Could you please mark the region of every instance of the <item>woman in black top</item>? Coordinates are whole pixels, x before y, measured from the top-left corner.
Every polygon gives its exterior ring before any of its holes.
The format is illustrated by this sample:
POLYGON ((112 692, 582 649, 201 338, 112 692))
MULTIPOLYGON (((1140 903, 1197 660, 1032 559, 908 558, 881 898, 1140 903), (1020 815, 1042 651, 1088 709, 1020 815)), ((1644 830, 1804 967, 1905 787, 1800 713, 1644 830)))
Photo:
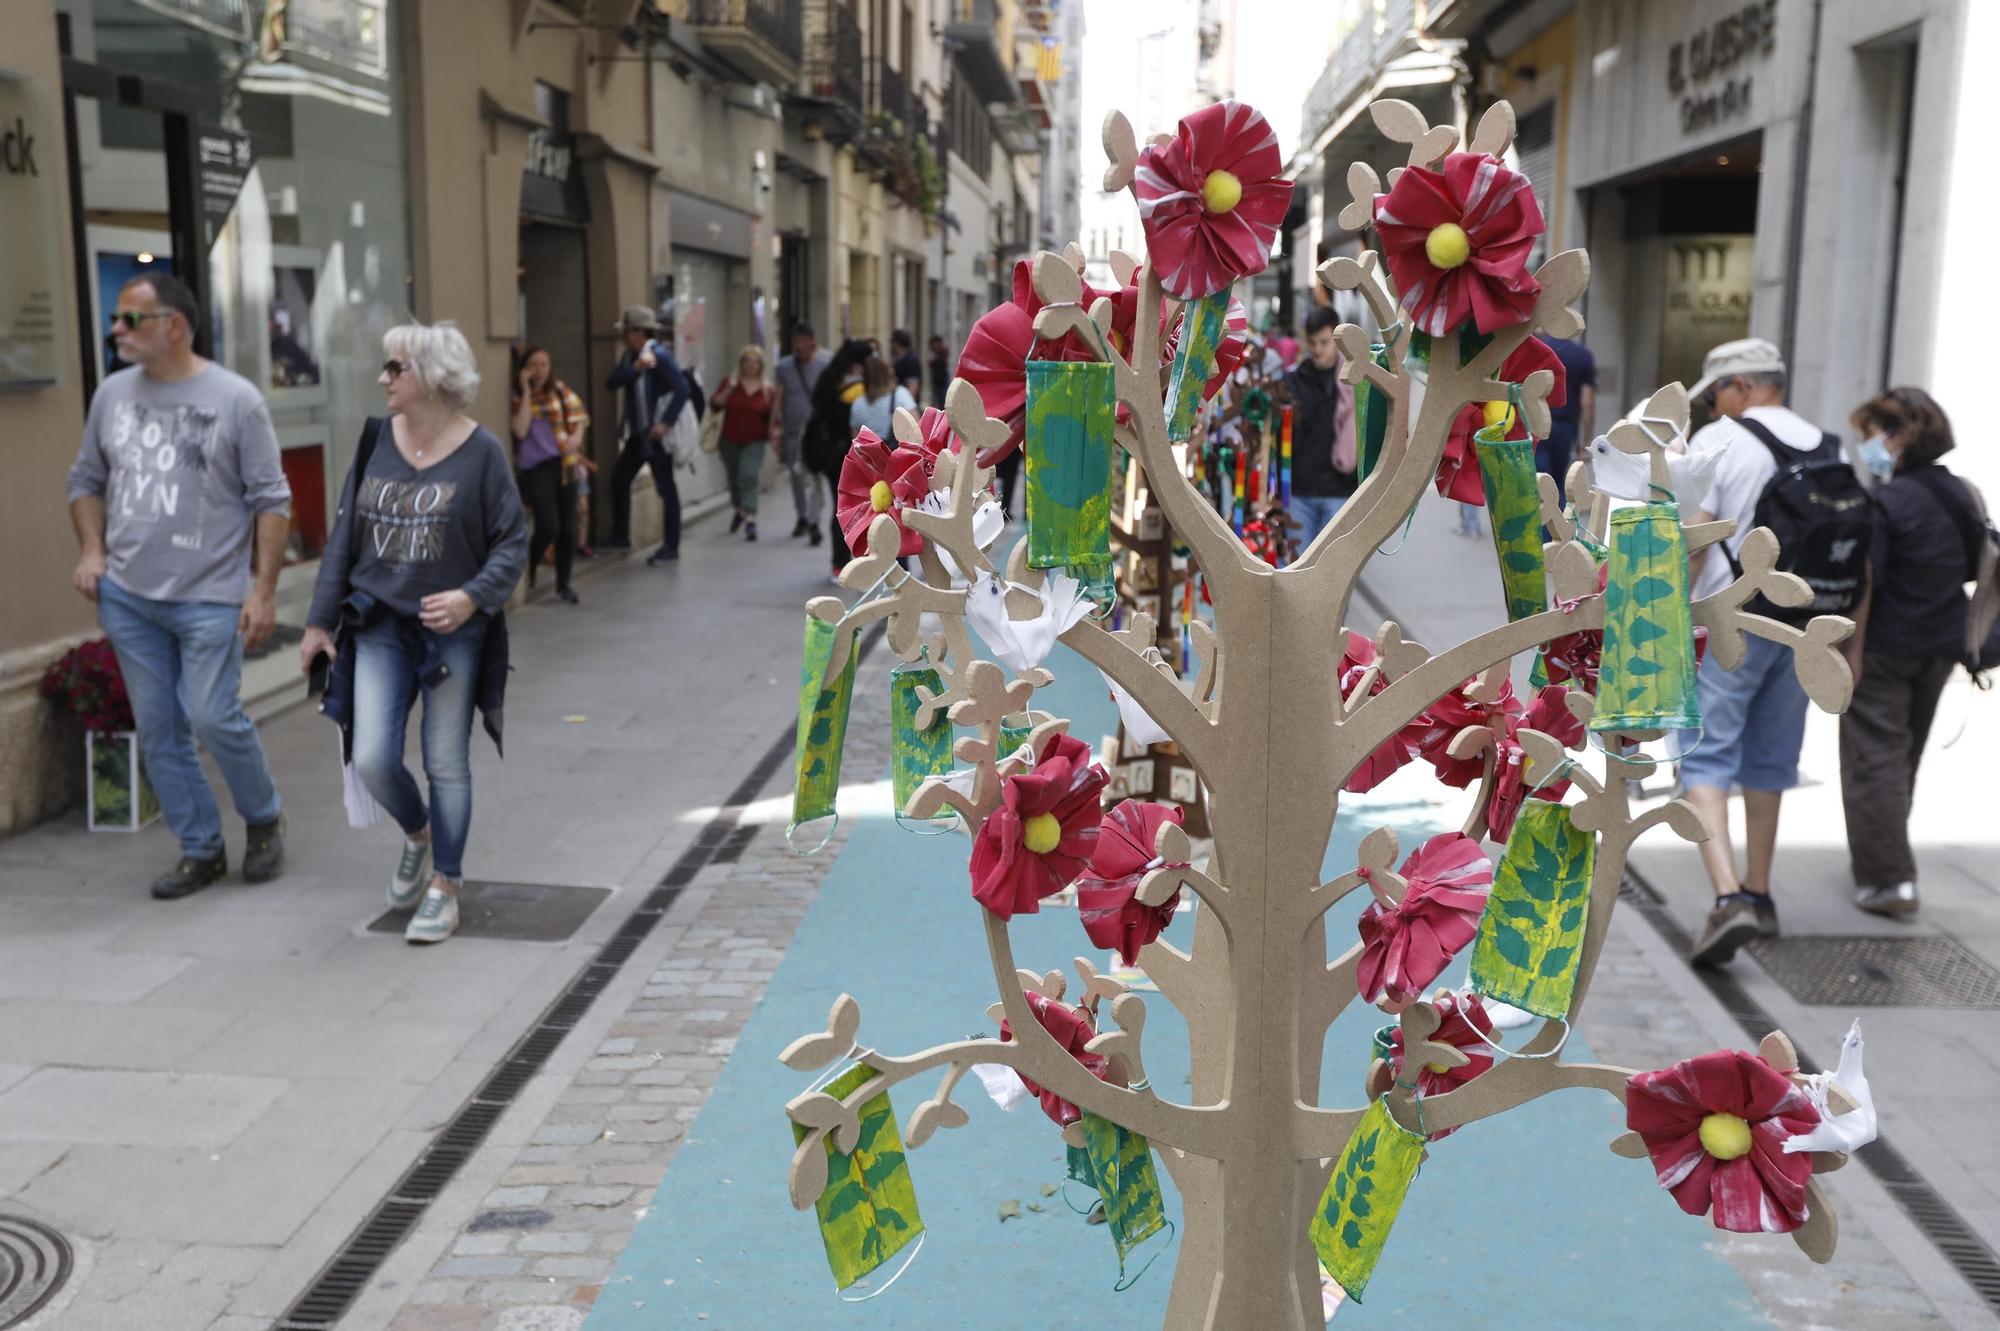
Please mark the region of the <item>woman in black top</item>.
MULTIPOLYGON (((837 500, 840 471, 854 434, 849 425, 850 390, 860 366, 875 352, 871 343, 858 339, 849 339, 836 351, 817 381, 813 393, 813 408, 802 445, 809 464, 826 479, 837 500)), ((837 520, 829 522, 832 535, 832 569, 835 579, 852 557, 837 520)))
POLYGON ((1851 421, 1863 438, 1859 457, 1878 478, 1869 589, 1855 615, 1858 627, 1845 649, 1856 680, 1852 704, 1839 723, 1842 790, 1857 906, 1874 914, 1907 915, 1917 911, 1916 869, 1907 828, 1917 770, 1943 687, 1964 651, 1967 606, 1965 583, 1972 580, 1974 553, 1962 534, 1966 517, 1979 511, 1966 485, 1937 462, 1955 446, 1948 418, 1928 392, 1905 386, 1891 390, 1858 407, 1851 421))
POLYGON ((504 620, 498 618, 524 570, 529 537, 506 446, 466 414, 479 380, 470 346, 452 323, 394 328, 383 339, 388 358, 380 377, 392 415, 371 431, 343 489, 341 509, 329 533, 301 650, 301 663, 310 672, 317 658, 350 655, 334 669, 351 673, 351 696, 344 697, 354 767, 368 792, 401 826, 406 840, 387 892, 392 909, 417 908, 405 932, 410 943, 442 942, 457 928, 462 861, 471 815, 470 728, 477 703, 497 741, 498 697, 506 666, 487 661, 488 647, 504 651, 504 620), (419 692, 424 700, 422 748, 429 793, 428 803, 403 762, 405 724, 419 692))

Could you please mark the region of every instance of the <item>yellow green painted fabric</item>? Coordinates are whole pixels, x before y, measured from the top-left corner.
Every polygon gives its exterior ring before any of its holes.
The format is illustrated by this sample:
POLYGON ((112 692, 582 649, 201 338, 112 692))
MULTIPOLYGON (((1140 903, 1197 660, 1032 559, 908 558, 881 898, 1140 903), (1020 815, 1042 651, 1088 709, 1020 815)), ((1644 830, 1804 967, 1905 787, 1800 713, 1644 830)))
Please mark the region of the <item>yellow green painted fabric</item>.
POLYGON ((1028 361, 1026 368, 1026 422, 1024 438, 1029 567, 1043 570, 1071 565, 1108 566, 1110 559, 1109 513, 1116 404, 1112 366, 1107 362, 1028 361))
POLYGON ((1012 725, 1003 721, 1000 730, 1000 740, 999 757, 1004 758, 1011 755, 1027 744, 1034 728, 1032 721, 1017 725, 1012 725))
POLYGON ((1693 729, 1701 727, 1689 592, 1688 558, 1676 503, 1664 502, 1634 506, 1614 513, 1611 518, 1600 679, 1590 730, 1599 732, 1693 729))
POLYGON ((1181 335, 1171 367, 1165 411, 1170 441, 1184 442, 1190 439, 1202 403, 1203 389, 1215 368, 1218 351, 1223 339, 1230 295, 1228 287, 1188 304, 1183 315, 1181 335))
MULTIPOLYGON (((947 774, 953 769, 952 726, 942 707, 935 712, 928 727, 918 727, 917 718, 923 708, 918 696, 919 687, 934 696, 944 691, 938 671, 928 666, 905 666, 893 671, 890 678, 892 733, 892 796, 897 820, 903 821, 908 804, 928 778, 947 774)), ((953 814, 946 812, 935 817, 933 821, 951 821, 953 814)))
POLYGON ((1568 805, 1532 797, 1523 801, 1496 869, 1492 888, 1482 914, 1470 961, 1469 980, 1474 992, 1549 1019, 1566 1019, 1571 1008, 1587 923, 1596 844, 1595 836, 1575 828, 1568 805))
POLYGON ((791 827, 834 815, 844 740, 858 659, 850 632, 850 650, 843 672, 831 682, 824 679, 831 658, 836 632, 835 625, 808 615, 806 619, 795 746, 795 785, 791 827))
POLYGON ((1080 1124, 1085 1143, 1083 1151, 1069 1150, 1069 1177, 1085 1183, 1098 1192, 1119 1259, 1123 1289, 1125 1260, 1136 1247, 1169 1226, 1164 1216, 1161 1190, 1148 1139, 1108 1120, 1084 1110, 1080 1124))
POLYGON ((1541 519, 1533 439, 1504 440, 1505 425, 1493 425, 1475 432, 1474 443, 1501 572, 1503 592, 1510 623, 1537 614, 1548 606, 1541 535, 1541 519))
POLYGON ((1323 1266, 1358 1304, 1360 1300, 1419 1165, 1424 1147, 1424 1138, 1403 1128, 1388 1112, 1386 1096, 1371 1103, 1336 1163, 1308 1232, 1323 1266))
MULTIPOLYGON (((860 1130, 854 1152, 844 1153, 835 1148, 833 1132, 823 1138, 829 1179, 815 1207, 829 1263, 838 1288, 845 1290, 889 1260, 924 1231, 906 1160, 904 1146, 887 1091, 863 1103, 859 1109, 860 1130)), ((855 1065, 823 1089, 840 1099, 877 1074, 865 1065, 855 1065)), ((795 1144, 804 1140, 810 1130, 793 1123, 795 1144)))

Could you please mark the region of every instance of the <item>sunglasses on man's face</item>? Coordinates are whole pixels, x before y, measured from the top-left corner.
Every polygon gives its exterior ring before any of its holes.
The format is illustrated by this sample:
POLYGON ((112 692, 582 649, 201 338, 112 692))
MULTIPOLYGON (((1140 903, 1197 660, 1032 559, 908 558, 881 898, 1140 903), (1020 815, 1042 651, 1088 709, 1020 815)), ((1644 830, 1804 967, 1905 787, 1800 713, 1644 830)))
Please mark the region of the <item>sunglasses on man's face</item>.
POLYGON ((121 325, 129 331, 136 331, 141 323, 148 320, 169 318, 175 311, 164 311, 158 312, 118 311, 111 315, 111 322, 114 327, 121 325))

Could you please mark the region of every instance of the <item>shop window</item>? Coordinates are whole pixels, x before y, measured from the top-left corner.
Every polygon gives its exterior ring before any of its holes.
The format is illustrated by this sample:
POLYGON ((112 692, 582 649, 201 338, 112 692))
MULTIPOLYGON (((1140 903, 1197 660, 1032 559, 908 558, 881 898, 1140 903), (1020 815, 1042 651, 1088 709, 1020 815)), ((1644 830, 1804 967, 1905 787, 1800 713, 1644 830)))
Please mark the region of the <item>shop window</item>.
MULTIPOLYGON (((1556 181, 1555 102, 1552 98, 1520 115, 1517 120, 1514 148, 1520 171, 1529 181, 1548 226, 1552 229, 1556 224, 1556 181)), ((1546 256, 1549 241, 1546 230, 1536 241, 1530 255, 1530 267, 1538 266, 1546 256)))

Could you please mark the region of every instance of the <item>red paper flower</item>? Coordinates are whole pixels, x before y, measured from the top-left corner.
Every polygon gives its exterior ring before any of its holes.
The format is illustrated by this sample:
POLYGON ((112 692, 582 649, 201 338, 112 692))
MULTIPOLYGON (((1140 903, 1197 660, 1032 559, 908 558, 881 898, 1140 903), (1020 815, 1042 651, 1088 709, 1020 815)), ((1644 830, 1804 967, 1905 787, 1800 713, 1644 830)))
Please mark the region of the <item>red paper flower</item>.
POLYGON ((1479 332, 1488 334, 1525 321, 1531 314, 1541 285, 1526 269, 1530 248, 1546 226, 1528 180, 1489 154, 1462 152, 1446 156, 1441 170, 1416 166, 1403 171, 1390 193, 1376 196, 1374 211, 1384 259, 1419 330, 1439 338, 1472 317, 1479 332))
POLYGON ((1291 198, 1293 183, 1282 178, 1283 162, 1275 132, 1263 115, 1244 103, 1229 99, 1182 118, 1175 136, 1163 144, 1148 145, 1140 155, 1133 184, 1152 263, 1160 273, 1164 290, 1189 302, 1225 289, 1238 279, 1264 271, 1291 198))
POLYGON ((1492 866, 1476 842, 1456 831, 1433 837, 1408 857, 1399 871, 1409 884, 1403 899, 1392 907, 1377 899, 1364 910, 1358 923, 1363 949, 1356 972, 1360 995, 1372 1004, 1385 996, 1399 1008, 1413 1000, 1440 975, 1450 958, 1472 941, 1493 879, 1492 866))
POLYGON ((921 458, 925 477, 933 476, 941 458, 957 455, 963 443, 953 431, 943 410, 933 407, 924 409, 918 419, 920 438, 918 443, 910 447, 921 458))
POLYGON ((857 435, 843 462, 837 494, 836 515, 848 545, 856 556, 867 553, 867 530, 879 514, 888 513, 895 519, 900 535, 898 555, 912 555, 922 550, 922 536, 902 526, 901 510, 921 502, 929 490, 920 451, 895 448, 864 427, 857 435))
MULTIPOLYGON (((1089 1072, 1100 1080, 1107 1080, 1109 1060, 1104 1056, 1085 1052, 1085 1046, 1096 1034, 1088 1013, 1030 991, 1026 996, 1032 1013, 1045 1030, 1089 1072)), ((1074 1104, 1047 1090, 1017 1069, 1016 1074, 1029 1092, 1038 1097, 1044 1112, 1060 1126, 1065 1127, 1079 1120, 1082 1114, 1074 1104)), ((1000 1027, 1000 1037, 1003 1042, 1012 1040, 1010 1025, 1003 1020, 1000 1027)))
MULTIPOLYGON (((1493 840, 1505 843, 1522 804, 1529 795, 1529 775, 1525 769, 1525 754, 1516 734, 1522 727, 1545 733, 1571 747, 1583 741, 1586 724, 1567 709, 1567 689, 1552 685, 1540 689, 1524 714, 1499 718, 1504 729, 1496 738, 1498 746, 1494 779, 1487 807, 1488 834, 1493 840)), ((1571 782, 1559 778, 1536 787, 1536 797, 1558 802, 1567 791, 1571 782)))
MULTIPOLYGON (((1440 1024, 1429 1040, 1451 1046, 1466 1054, 1469 1062, 1449 1069, 1430 1063, 1418 1070, 1415 1081, 1420 1098, 1447 1093, 1490 1070, 1496 1058, 1489 1043, 1494 1027, 1479 995, 1446 992, 1429 1000, 1440 1014, 1440 1024)), ((1388 1061, 1395 1079, 1404 1080, 1404 1037, 1399 1023, 1394 1029, 1388 1061)), ((1428 1140, 1437 1141, 1458 1129, 1448 1128, 1430 1134, 1428 1140)))
POLYGON ((1820 1122, 1820 1115, 1803 1090, 1755 1054, 1723 1049, 1627 1079, 1626 1124, 1644 1140, 1661 1187, 1669 1190, 1686 1213, 1699 1216, 1711 1212, 1717 1228, 1742 1233, 1786 1233, 1798 1229, 1807 1217, 1807 1187, 1812 1169, 1812 1152, 1785 1153, 1784 1139, 1810 1130, 1820 1122))
POLYGON ((1479 682, 1476 678, 1435 702, 1406 732, 1419 756, 1432 764, 1442 784, 1464 789, 1483 774, 1484 760, 1479 754, 1464 759, 1452 758, 1447 751, 1455 737, 1467 727, 1488 726, 1498 734, 1512 734, 1506 723, 1520 714, 1523 706, 1514 694, 1510 680, 1502 680, 1498 700, 1490 704, 1476 701, 1469 693, 1479 682))
POLYGON ((1108 780, 1106 770, 1092 761, 1088 745, 1063 733, 1046 737, 1034 768, 1005 779, 1002 805, 984 820, 969 861, 974 898, 1001 919, 1038 911, 1040 900, 1059 891, 1080 876, 1096 846, 1102 814, 1098 793, 1108 780))
MULTIPOLYGON (((1485 427, 1512 418, 1504 438, 1512 440, 1528 438, 1526 423, 1504 400, 1468 404, 1455 416, 1434 484, 1440 494, 1463 503, 1484 504, 1484 490, 1474 442, 1475 433, 1485 427)), ((1553 408, 1566 403, 1566 378, 1561 361, 1540 338, 1529 337, 1503 363, 1498 380, 1519 385, 1537 370, 1548 369, 1554 373, 1554 385, 1546 401, 1553 408)))
MULTIPOLYGON (((1342 788, 1349 793, 1364 793, 1372 789, 1410 761, 1414 754, 1409 732, 1407 728, 1370 754, 1349 777, 1342 788)), ((1377 654, 1373 643, 1361 634, 1350 631, 1347 636, 1347 644, 1337 675, 1340 695, 1343 701, 1351 701, 1367 669, 1376 659, 1377 654)), ((1388 681, 1378 673, 1370 689, 1371 696, 1387 686, 1388 681)))
MULTIPOLYGON (((1158 907, 1145 906, 1136 899, 1141 880, 1150 869, 1166 865, 1155 856, 1154 847, 1159 829, 1166 823, 1182 824, 1183 812, 1178 807, 1127 799, 1105 814, 1087 874, 1077 880, 1077 906, 1080 919, 1089 938, 1098 947, 1115 949, 1127 965, 1133 965, 1141 948, 1155 940, 1171 920, 1179 900, 1178 890, 1158 907)), ((1173 867, 1187 867, 1183 861, 1173 867)))

